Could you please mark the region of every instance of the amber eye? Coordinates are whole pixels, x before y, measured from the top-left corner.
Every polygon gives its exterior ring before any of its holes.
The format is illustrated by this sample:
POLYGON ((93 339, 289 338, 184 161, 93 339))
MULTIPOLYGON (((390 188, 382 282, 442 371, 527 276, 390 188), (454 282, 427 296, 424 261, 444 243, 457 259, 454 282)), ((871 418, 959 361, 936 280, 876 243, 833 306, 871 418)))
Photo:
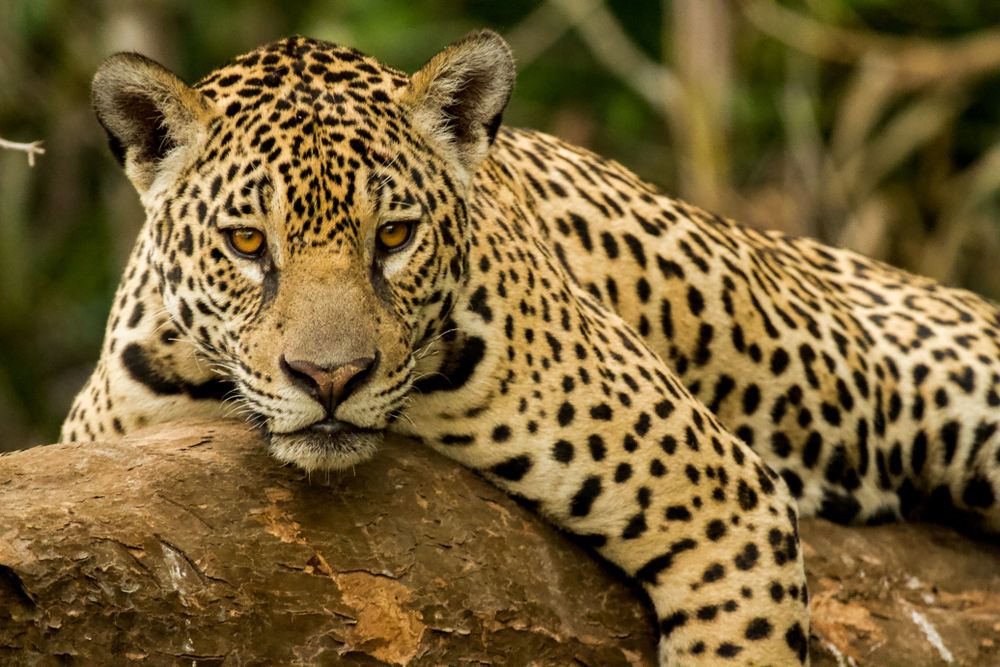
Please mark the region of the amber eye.
POLYGON ((395 222, 382 226, 378 231, 377 235, 378 241, 383 249, 391 251, 401 249, 411 237, 413 223, 395 222))
POLYGON ((264 245, 264 234, 258 230, 250 228, 235 228, 227 231, 228 238, 233 248, 240 253, 248 256, 255 257, 263 253, 264 245))

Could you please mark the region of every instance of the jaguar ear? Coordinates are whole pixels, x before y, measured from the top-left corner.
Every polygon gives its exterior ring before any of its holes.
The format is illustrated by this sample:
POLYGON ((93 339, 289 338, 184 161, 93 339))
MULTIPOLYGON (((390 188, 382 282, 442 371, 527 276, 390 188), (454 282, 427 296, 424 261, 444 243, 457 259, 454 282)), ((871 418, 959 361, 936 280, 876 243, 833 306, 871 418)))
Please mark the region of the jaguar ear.
POLYGON ((108 135, 111 150, 141 195, 149 190, 165 161, 181 147, 193 145, 210 117, 211 109, 203 96, 159 64, 137 53, 118 53, 108 59, 93 78, 92 101, 98 119, 108 135))
POLYGON ((414 109, 414 122, 442 145, 459 167, 460 175, 467 186, 491 146, 501 123, 503 111, 510 97, 515 81, 514 61, 508 44, 497 34, 487 29, 470 33, 438 54, 412 77, 404 101, 414 109))

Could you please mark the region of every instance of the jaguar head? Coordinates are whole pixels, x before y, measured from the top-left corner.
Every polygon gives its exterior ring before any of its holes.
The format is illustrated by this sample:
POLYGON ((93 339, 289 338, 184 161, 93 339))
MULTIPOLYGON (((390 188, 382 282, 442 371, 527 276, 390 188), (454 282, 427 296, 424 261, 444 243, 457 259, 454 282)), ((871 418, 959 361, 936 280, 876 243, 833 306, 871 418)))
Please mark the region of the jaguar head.
POLYGON ((268 434, 274 455, 309 470, 348 468, 370 456, 407 400, 421 347, 442 333, 454 295, 465 283, 471 234, 468 207, 472 179, 492 144, 515 79, 511 53, 499 35, 481 30, 446 48, 411 78, 351 49, 301 38, 282 40, 237 59, 191 87, 161 66, 137 54, 117 54, 94 77, 93 102, 112 149, 140 195, 147 215, 138 250, 148 254, 170 320, 205 360, 237 386, 237 407, 268 434))

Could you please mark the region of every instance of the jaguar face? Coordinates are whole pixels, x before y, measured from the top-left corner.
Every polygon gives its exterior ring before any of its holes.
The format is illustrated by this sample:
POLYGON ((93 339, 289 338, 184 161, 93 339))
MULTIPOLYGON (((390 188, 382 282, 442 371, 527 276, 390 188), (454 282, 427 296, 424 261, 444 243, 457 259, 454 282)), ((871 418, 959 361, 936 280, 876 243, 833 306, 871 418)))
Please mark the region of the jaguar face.
POLYGON ((471 177, 493 139, 513 78, 494 62, 510 63, 505 44, 491 33, 475 33, 440 54, 411 78, 349 49, 296 37, 252 52, 189 88, 157 64, 130 53, 109 60, 95 80, 95 108, 147 210, 148 251, 170 319, 213 367, 237 386, 236 409, 268 433, 275 457, 310 470, 347 468, 371 456, 407 399, 417 362, 415 352, 441 332, 455 291, 464 283, 469 239, 467 200, 471 177))

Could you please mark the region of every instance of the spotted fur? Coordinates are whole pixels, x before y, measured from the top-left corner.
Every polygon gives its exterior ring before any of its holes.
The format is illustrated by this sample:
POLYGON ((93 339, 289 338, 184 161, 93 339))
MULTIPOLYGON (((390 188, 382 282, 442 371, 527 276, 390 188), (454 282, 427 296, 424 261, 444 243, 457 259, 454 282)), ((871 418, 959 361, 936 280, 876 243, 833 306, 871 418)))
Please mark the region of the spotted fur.
POLYGON ((240 411, 262 428, 276 457, 312 470, 347 468, 374 454, 385 431, 409 434, 478 471, 581 539, 644 586, 657 609, 663 665, 802 665, 808 661, 807 597, 796 527, 796 510, 841 522, 878 523, 917 513, 996 533, 1000 451, 996 409, 1000 404, 1000 312, 988 301, 811 240, 752 231, 664 196, 620 166, 544 135, 499 126, 514 79, 510 53, 498 36, 480 31, 451 46, 411 78, 351 49, 296 37, 246 54, 192 88, 136 53, 114 56, 94 78, 94 108, 148 213, 113 308, 100 361, 63 427, 64 440, 93 439, 130 432, 152 422, 240 411), (230 239, 234 228, 259 232, 266 241, 258 255, 242 254, 230 239), (385 247, 381 233, 402 224, 409 234, 400 247, 385 247))

